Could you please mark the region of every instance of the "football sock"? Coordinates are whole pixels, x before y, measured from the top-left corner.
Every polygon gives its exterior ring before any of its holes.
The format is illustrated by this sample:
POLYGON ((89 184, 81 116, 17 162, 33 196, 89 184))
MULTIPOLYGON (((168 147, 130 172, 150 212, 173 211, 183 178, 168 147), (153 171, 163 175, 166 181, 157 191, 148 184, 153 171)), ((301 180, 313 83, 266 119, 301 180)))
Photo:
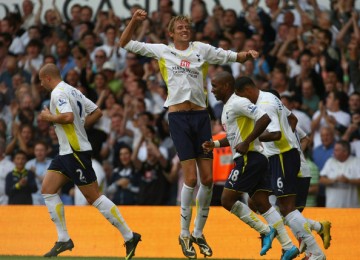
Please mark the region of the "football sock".
POLYGON ((298 210, 295 210, 291 212, 285 217, 285 224, 289 226, 297 240, 302 240, 306 244, 307 248, 308 251, 315 255, 318 255, 323 254, 321 250, 317 244, 312 234, 309 226, 310 226, 306 219, 303 216, 298 210))
POLYGON ((196 202, 197 216, 196 214, 194 229, 193 236, 197 238, 202 236, 203 230, 208 217, 210 204, 211 202, 212 194, 212 190, 213 192, 212 186, 210 187, 204 185, 200 183, 200 187, 198 193, 197 192, 196 202))
POLYGON ((184 183, 181 192, 181 208, 181 222, 180 220, 181 228, 181 237, 190 237, 190 233, 189 229, 192 215, 192 204, 194 188, 190 187, 185 184, 184 183))
POLYGON ((251 211, 249 207, 245 204, 239 201, 238 201, 234 203, 230 212, 236 216, 252 228, 259 232, 261 234, 266 234, 270 232, 270 230, 269 226, 263 223, 256 215, 253 211, 251 211))
POLYGON ((306 219, 307 221, 310 225, 310 229, 313 230, 317 231, 318 232, 320 231, 322 227, 320 223, 311 219, 306 219))
POLYGON ((125 241, 132 239, 133 235, 132 231, 130 229, 121 214, 116 205, 104 195, 101 195, 93 204, 93 206, 97 208, 106 219, 119 230, 123 237, 125 241))
POLYGON ((293 244, 286 230, 281 216, 278 212, 274 207, 270 207, 270 209, 262 215, 265 218, 269 225, 276 229, 278 234, 276 237, 284 250, 288 250, 292 248, 293 244))
POLYGON ((68 233, 65 220, 64 207, 64 206, 58 194, 42 194, 51 217, 51 219, 55 224, 58 236, 58 242, 67 242, 70 238, 69 234, 68 233))

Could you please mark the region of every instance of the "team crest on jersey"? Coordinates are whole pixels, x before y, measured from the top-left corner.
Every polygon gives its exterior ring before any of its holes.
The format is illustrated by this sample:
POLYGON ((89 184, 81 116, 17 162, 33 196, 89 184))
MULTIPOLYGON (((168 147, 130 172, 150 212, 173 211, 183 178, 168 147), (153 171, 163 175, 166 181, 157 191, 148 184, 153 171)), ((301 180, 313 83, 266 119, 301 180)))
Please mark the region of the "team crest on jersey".
POLYGON ((64 99, 60 99, 62 98, 58 99, 58 105, 59 107, 67 103, 68 102, 64 99))
POLYGON ((254 113, 254 112, 256 109, 257 108, 256 105, 252 104, 248 105, 247 109, 252 113, 254 113))
POLYGON ((189 68, 190 66, 190 62, 186 60, 181 60, 180 65, 182 67, 189 68))

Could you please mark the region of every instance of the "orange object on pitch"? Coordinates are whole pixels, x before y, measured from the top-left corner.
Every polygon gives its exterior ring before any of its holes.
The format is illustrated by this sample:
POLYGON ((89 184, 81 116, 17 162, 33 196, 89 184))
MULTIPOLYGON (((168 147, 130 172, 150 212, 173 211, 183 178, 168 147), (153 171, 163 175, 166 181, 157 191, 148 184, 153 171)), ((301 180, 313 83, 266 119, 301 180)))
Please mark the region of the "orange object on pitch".
MULTIPOLYGON (((219 182, 224 182, 227 180, 228 176, 233 168, 234 168, 234 164, 233 157, 230 146, 226 147, 213 148, 213 181, 214 183, 219 182)), ((216 140, 220 140, 226 137, 226 132, 222 131, 212 137, 214 141, 216 140)))

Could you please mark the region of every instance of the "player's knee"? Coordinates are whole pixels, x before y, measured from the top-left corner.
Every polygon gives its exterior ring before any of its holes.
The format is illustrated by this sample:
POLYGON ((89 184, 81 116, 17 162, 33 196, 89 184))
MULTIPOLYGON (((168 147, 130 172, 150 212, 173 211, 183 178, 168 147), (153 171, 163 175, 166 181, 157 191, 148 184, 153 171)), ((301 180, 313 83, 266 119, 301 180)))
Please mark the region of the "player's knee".
POLYGON ((42 185, 41 190, 41 194, 55 194, 56 192, 55 190, 55 192, 49 189, 50 188, 44 185, 42 185))
POLYGON ((288 215, 288 214, 296 209, 293 205, 287 204, 279 204, 279 208, 282 215, 284 216, 288 215))
POLYGON ((213 179, 211 175, 207 175, 209 176, 202 176, 201 179, 201 184, 208 187, 212 187, 213 183, 213 179))
POLYGON ((197 185, 197 178, 195 177, 187 177, 184 179, 184 183, 188 186, 193 188, 194 187, 197 185))
POLYGON ((224 194, 223 194, 221 198, 221 204, 226 210, 231 211, 231 210, 233 206, 236 201, 234 201, 230 198, 224 194))

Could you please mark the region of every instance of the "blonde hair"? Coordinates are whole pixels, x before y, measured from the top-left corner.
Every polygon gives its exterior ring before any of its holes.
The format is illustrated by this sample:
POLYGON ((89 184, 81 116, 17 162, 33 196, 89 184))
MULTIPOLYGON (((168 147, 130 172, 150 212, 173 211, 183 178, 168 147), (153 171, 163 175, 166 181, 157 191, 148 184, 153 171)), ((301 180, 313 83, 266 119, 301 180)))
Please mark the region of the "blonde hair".
POLYGON ((174 26, 176 22, 180 21, 184 21, 188 23, 190 26, 192 22, 192 21, 190 17, 183 15, 179 15, 177 16, 173 16, 168 25, 168 32, 174 33, 174 26))

